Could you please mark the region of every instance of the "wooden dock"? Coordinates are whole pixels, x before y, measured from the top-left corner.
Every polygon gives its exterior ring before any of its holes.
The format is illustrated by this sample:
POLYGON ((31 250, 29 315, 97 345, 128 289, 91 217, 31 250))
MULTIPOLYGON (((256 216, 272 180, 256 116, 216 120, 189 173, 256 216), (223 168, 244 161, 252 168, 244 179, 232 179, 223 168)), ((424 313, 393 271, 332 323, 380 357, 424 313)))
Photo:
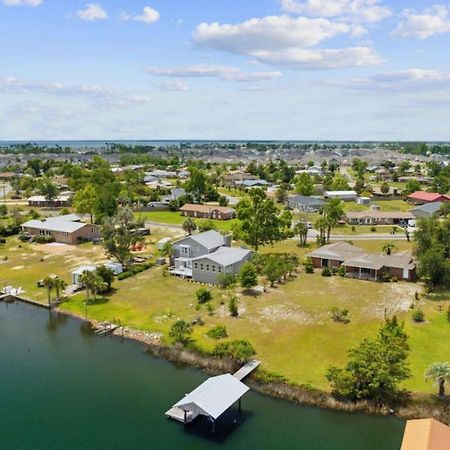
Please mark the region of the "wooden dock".
POLYGON ((241 381, 242 380, 246 377, 261 364, 261 362, 257 360, 251 360, 243 366, 243 367, 233 374, 234 377, 241 381))

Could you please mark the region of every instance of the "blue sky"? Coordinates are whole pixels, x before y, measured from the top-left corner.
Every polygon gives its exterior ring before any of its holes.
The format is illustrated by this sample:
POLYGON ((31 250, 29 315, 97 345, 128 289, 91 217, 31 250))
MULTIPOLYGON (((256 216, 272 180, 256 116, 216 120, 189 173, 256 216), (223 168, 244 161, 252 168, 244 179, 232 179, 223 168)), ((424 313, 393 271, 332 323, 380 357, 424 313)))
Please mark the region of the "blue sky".
POLYGON ((0 139, 361 139, 391 139, 450 140, 450 5, 438 1, 368 0, 93 0, 89 2, 76 0, 0 0, 0 139))

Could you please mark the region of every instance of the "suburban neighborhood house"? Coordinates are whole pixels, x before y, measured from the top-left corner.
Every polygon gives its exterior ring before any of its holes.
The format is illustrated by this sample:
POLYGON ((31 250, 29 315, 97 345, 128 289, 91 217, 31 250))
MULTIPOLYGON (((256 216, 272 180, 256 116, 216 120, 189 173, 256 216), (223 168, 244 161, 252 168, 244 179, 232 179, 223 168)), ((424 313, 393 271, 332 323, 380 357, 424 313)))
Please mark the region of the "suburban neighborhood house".
POLYGON ((434 216, 438 216, 440 214, 440 210, 443 204, 442 202, 430 202, 432 203, 427 203, 416 207, 410 210, 410 211, 414 216, 417 219, 425 218, 429 218, 434 216))
POLYGON ((70 244, 77 244, 83 241, 91 241, 99 238, 99 232, 96 225, 83 223, 79 217, 72 214, 64 216, 48 218, 44 221, 38 220, 31 220, 22 224, 22 231, 33 236, 48 236, 53 238, 55 242, 70 244))
POLYGON ((347 212, 345 215, 346 221, 351 225, 397 225, 404 226, 408 225, 409 220, 412 220, 416 217, 410 212, 405 212, 391 211, 387 212, 376 210, 367 210, 369 211, 351 212, 347 212))
POLYGON ((237 274, 243 263, 251 259, 253 252, 242 248, 231 248, 231 235, 225 236, 215 230, 211 230, 206 232, 188 236, 175 242, 172 247, 173 251, 171 259, 170 273, 176 275, 192 279, 196 281, 215 284, 219 275, 223 273, 228 273, 237 274))
POLYGON ((394 277, 400 280, 414 281, 416 277, 416 264, 410 252, 402 252, 391 255, 378 255, 369 253, 364 250, 345 242, 338 242, 321 247, 306 255, 311 258, 314 268, 331 267, 329 268, 343 266, 348 276, 356 278, 376 281, 386 276, 394 277))
POLYGON ((342 201, 356 201, 358 195, 356 191, 326 191, 324 194, 324 199, 330 200, 333 199, 339 199, 342 201))
POLYGON ((296 195, 288 198, 286 202, 288 207, 297 210, 307 212, 318 212, 326 203, 322 200, 317 198, 300 195, 296 195))
POLYGON ((450 195, 446 195, 437 193, 433 193, 421 191, 417 191, 407 196, 407 200, 414 204, 418 205, 422 205, 426 203, 437 202, 443 202, 450 201, 450 195))
POLYGON ((254 175, 238 170, 239 171, 234 171, 222 176, 221 181, 222 186, 235 187, 236 183, 241 182, 245 180, 256 180, 259 178, 254 175))
POLYGON ((47 207, 54 208, 63 207, 67 207, 71 205, 71 201, 72 193, 63 193, 51 200, 46 199, 46 197, 41 195, 32 196, 27 199, 29 206, 34 207, 47 207))
POLYGON ((224 273, 237 275, 241 267, 245 262, 250 260, 254 253, 251 249, 223 247, 213 253, 198 257, 192 260, 193 264, 192 271, 192 280, 210 284, 217 284, 218 277, 224 273))
POLYGON ((210 205, 191 204, 187 204, 180 208, 180 210, 182 215, 196 218, 211 219, 224 220, 228 220, 232 219, 236 217, 236 210, 232 208, 210 205))

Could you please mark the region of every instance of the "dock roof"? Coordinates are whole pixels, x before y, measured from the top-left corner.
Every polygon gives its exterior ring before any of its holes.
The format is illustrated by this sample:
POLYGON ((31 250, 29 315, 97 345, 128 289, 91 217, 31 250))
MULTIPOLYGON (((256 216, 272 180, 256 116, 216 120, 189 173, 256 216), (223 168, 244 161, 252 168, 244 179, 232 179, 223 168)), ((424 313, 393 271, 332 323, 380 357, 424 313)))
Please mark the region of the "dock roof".
POLYGON ((433 419, 420 419, 416 420, 408 420, 406 426, 402 444, 401 450, 442 450, 450 448, 450 428, 447 426, 433 419))
POLYGON ((230 374, 226 374, 214 377, 211 377, 178 402, 174 406, 186 411, 190 411, 202 415, 208 416, 215 420, 219 417, 246 393, 249 389, 246 385, 230 374))

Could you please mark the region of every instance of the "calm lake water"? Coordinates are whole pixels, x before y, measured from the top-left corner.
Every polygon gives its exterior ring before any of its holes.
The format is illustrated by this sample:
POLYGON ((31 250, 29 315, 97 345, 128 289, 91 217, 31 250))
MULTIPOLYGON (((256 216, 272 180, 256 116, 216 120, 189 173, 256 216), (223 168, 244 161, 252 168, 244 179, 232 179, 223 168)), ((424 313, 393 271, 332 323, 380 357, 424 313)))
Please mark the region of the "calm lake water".
POLYGON ((213 438, 202 421, 186 429, 182 424, 166 419, 163 412, 207 377, 204 373, 190 368, 181 368, 145 354, 143 345, 112 337, 100 338, 87 331, 79 321, 24 304, 6 304, 0 301, 0 448, 7 450, 24 449, 36 450, 107 449, 235 449, 380 450, 399 450, 404 423, 392 417, 373 417, 357 414, 348 414, 300 406, 273 399, 251 392, 243 398, 243 414, 239 424, 232 424, 237 412, 232 410, 229 418, 219 425, 219 432, 213 438))

